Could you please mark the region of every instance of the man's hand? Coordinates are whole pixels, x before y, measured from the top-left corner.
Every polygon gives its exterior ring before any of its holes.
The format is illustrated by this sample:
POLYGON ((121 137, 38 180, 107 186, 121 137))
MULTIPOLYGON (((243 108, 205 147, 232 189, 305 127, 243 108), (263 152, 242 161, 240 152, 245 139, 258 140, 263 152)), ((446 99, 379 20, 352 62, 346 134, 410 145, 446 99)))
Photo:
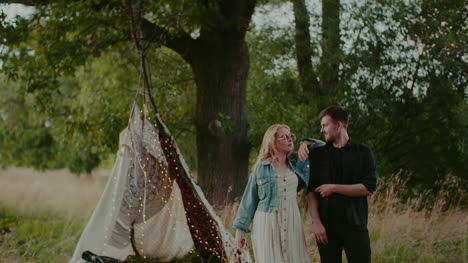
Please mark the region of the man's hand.
POLYGON ((333 184, 323 184, 315 189, 315 192, 318 192, 322 197, 326 197, 329 196, 335 192, 335 185, 333 184))
POLYGON ((326 230, 322 224, 314 224, 314 231, 315 237, 317 242, 324 245, 328 244, 328 240, 326 232, 326 230))
POLYGON ((309 150, 308 148, 313 142, 306 141, 302 141, 299 146, 298 154, 301 161, 308 159, 309 150))
POLYGON ((248 249, 249 247, 247 241, 245 237, 244 231, 237 229, 236 232, 236 238, 235 236, 236 241, 236 245, 238 252, 238 253, 244 249, 248 249))

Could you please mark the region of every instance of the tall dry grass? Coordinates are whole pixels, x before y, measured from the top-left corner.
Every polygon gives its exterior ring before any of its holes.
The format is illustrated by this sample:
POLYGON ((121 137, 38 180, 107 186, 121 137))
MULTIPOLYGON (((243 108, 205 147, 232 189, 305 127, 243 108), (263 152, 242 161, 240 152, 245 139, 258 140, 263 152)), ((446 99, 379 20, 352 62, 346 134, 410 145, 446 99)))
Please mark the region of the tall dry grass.
POLYGON ((82 230, 98 201, 106 184, 108 171, 98 171, 89 176, 80 176, 74 175, 64 170, 41 172, 26 168, 0 169, 0 263, 59 262, 68 262, 73 252, 74 247, 80 236, 82 230))
MULTIPOLYGON (((437 196, 432 206, 423 205, 421 197, 402 202, 401 194, 406 182, 397 176, 380 186, 376 192, 369 200, 369 228, 372 244, 373 262, 397 263, 408 262, 414 263, 441 262, 455 263, 468 262, 466 253, 468 237, 468 211, 459 206, 448 207, 446 203, 447 193, 442 190, 437 196)), ((54 228, 63 228, 51 241, 45 253, 53 253, 53 260, 69 258, 85 224, 97 203, 107 181, 107 174, 111 171, 99 171, 90 176, 79 177, 62 170, 42 172, 24 168, 12 168, 0 171, 0 209, 5 208, 17 215, 31 218, 40 217, 61 218, 51 222, 58 225, 54 228), (67 248, 62 249, 65 243, 67 248)), ((16 248, 4 245, 9 242, 0 242, 0 262, 49 262, 33 260, 34 256, 24 257, 29 251, 18 252, 16 248)), ((313 234, 313 226, 307 213, 304 213, 304 229, 312 262, 320 262, 313 234)), ((236 213, 238 204, 233 204, 217 210, 226 227, 230 228, 236 213)), ((4 240, 13 236, 4 235, 4 240)), ((22 248, 28 249, 25 243, 22 248)))
POLYGON ((48 214, 57 214, 65 217, 85 220, 90 216, 100 197, 107 181, 107 175, 111 172, 106 170, 93 172, 90 176, 77 176, 65 170, 50 170, 46 172, 42 172, 27 168, 9 168, 7 169, 0 169, 0 207, 13 211, 19 215, 26 216, 32 216, 48 214))
MULTIPOLYGON (((369 199, 369 222, 368 227, 371 239, 372 258, 373 262, 398 263, 468 263, 467 247, 468 243, 468 211, 456 202, 449 206, 446 201, 452 197, 447 191, 447 187, 441 187, 440 192, 436 193, 433 203, 424 202, 431 193, 427 192, 420 196, 403 202, 402 197, 407 181, 397 174, 384 183, 380 184, 376 192, 369 199)), ((320 258, 313 233, 313 224, 306 209, 302 209, 305 235, 312 262, 320 262, 320 258)), ((219 212, 226 225, 230 226, 235 216, 238 204, 234 204, 219 212)), ((301 199, 301 194, 298 194, 301 209, 305 206, 301 199)), ((342 261, 346 262, 344 253, 342 261)), ((467 198, 464 193, 461 198, 467 198)), ((447 182, 440 182, 443 186, 447 182)), ((449 176, 448 181, 453 180, 449 176)))
MULTIPOLYGON (((430 193, 426 192, 415 198, 409 199, 403 202, 401 196, 405 189, 406 181, 397 174, 385 183, 380 185, 376 192, 370 199, 369 224, 373 253, 378 262, 468 262, 466 251, 468 238, 468 211, 452 199, 452 203, 447 203, 451 196, 447 189, 453 177, 448 176, 446 181, 439 182, 442 186, 440 191, 434 195, 433 202, 425 202, 430 193)), ((465 199, 467 193, 463 193, 460 198, 465 199)))

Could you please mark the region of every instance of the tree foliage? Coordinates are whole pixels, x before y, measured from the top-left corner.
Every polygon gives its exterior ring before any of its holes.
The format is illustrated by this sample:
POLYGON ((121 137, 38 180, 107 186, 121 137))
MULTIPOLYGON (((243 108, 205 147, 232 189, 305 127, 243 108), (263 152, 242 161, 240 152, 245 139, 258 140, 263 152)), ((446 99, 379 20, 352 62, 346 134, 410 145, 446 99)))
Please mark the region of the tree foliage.
MULTIPOLYGON (((6 1, 32 5, 37 9, 29 18, 18 18, 12 24, 2 20, 2 30, 6 33, 3 42, 5 49, 1 53, 3 73, 11 78, 23 80, 27 83, 26 92, 36 94, 37 105, 44 111, 48 109, 48 104, 60 88, 60 78, 73 76, 77 68, 85 64, 90 55, 97 57, 107 51, 115 51, 122 44, 129 44, 129 40, 135 40, 136 48, 132 48, 137 54, 134 59, 142 56, 143 51, 148 56, 152 51, 165 47, 177 53, 191 70, 196 89, 196 108, 191 119, 195 128, 197 145, 203 145, 203 149, 198 148, 197 159, 199 182, 212 202, 221 202, 226 195, 224 188, 229 188, 227 198, 228 203, 241 194, 246 176, 249 145, 247 137, 247 120, 245 112, 245 98, 249 64, 248 48, 244 39, 256 2, 255 0, 230 1, 92 1, 6 1), (230 128, 222 127, 215 132, 210 129, 212 123, 229 124, 230 128), (224 179, 219 178, 218 174, 224 174, 224 179), (228 159, 222 156, 227 153, 228 159)), ((85 113, 86 122, 81 122, 75 115, 68 126, 80 131, 92 129, 104 123, 85 113)), ((90 141, 95 139, 78 135, 77 140, 90 141)), ((80 103, 93 103, 92 99, 82 98, 80 103)), ((95 152, 95 146, 91 146, 88 150, 95 152)), ((74 105, 70 109, 77 109, 81 105, 74 105)))
MULTIPOLYGON (((123 48, 120 52, 105 52, 98 58, 90 58, 88 62, 78 68, 73 76, 59 78, 57 82, 58 88, 51 93, 43 109, 38 106, 38 94, 22 92, 27 84, 22 81, 9 81, 4 77, 4 88, 0 90, 2 101, 1 113, 2 145, 0 153, 5 156, 2 160, 2 165, 16 165, 29 166, 41 169, 66 167, 76 173, 89 172, 98 166, 101 161, 113 156, 117 150, 120 131, 127 126, 129 112, 134 98, 139 94, 137 66, 133 64, 123 48)), ((152 58, 151 63, 153 64, 156 99, 161 105, 160 110, 167 120, 175 137, 185 142, 181 147, 182 151, 188 152, 187 159, 191 165, 195 165, 194 140, 194 131, 190 121, 194 106, 193 83, 189 69, 185 66, 180 66, 180 59, 167 49, 152 58)))
MULTIPOLYGON (((369 145, 376 154, 379 174, 383 179, 401 170, 412 179, 408 183, 420 189, 428 188, 448 174, 464 178, 467 173, 466 132, 467 58, 466 27, 467 9, 462 0, 452 0, 441 3, 435 0, 421 1, 340 1, 339 28, 339 64, 334 66, 335 86, 326 97, 329 102, 346 106, 351 112, 350 134, 355 139, 369 145)), ((52 167, 59 166, 73 167, 73 162, 82 172, 95 166, 91 160, 103 160, 116 149, 118 133, 126 124, 128 112, 139 84, 137 54, 130 49, 128 26, 115 8, 100 2, 53 1, 56 8, 43 6, 29 19, 18 18, 13 22, 2 21, 2 73, 12 81, 2 87, 1 154, 5 163, 21 164, 14 161, 24 159, 21 165, 52 167), (67 157, 68 163, 58 157, 55 151, 67 157), (35 150, 23 155, 26 145, 35 150)), ((250 64, 247 93, 248 139, 253 148, 250 155, 255 155, 266 127, 274 123, 284 123, 290 126, 298 137, 320 137, 317 117, 318 109, 310 105, 311 97, 297 67, 296 38, 294 20, 285 25, 272 21, 252 25, 247 33, 250 64)), ((184 47, 178 51, 155 44, 154 49, 149 54, 152 80, 158 105, 192 167, 197 167, 199 154, 206 154, 204 143, 196 143, 197 129, 203 128, 220 146, 219 135, 232 137, 231 131, 236 129, 236 119, 224 110, 212 110, 209 116, 201 114, 199 88, 204 80, 225 83, 214 76, 219 64, 213 63, 204 72, 212 72, 200 78, 201 62, 216 61, 215 51, 206 56, 198 56, 198 64, 188 63, 184 47), (207 125, 201 125, 198 118, 203 115, 207 125), (217 130, 217 122, 222 123, 222 130, 217 130)), ((146 15, 146 19, 162 27, 152 29, 169 42, 189 34, 194 39, 203 39, 202 35, 223 22, 227 28, 236 27, 221 13, 196 1, 161 1, 147 6, 155 12, 146 15)), ((323 52, 321 7, 314 2, 306 1, 301 14, 310 16, 310 62, 314 81, 327 73, 326 58, 323 52)), ((286 10, 285 17, 294 13, 294 4, 286 1, 265 1, 266 5, 257 9, 257 14, 267 15, 275 10, 286 10)), ((204 99, 222 92, 215 88, 214 93, 202 93, 204 99)), ((203 46, 190 42, 188 46, 202 50, 203 46)), ((228 47, 216 42, 226 52, 228 47)))
MULTIPOLYGON (((401 171, 411 178, 408 189, 424 189, 431 188, 449 174, 464 178, 466 174, 466 73, 466 56, 466 30, 461 26, 466 18, 466 9, 460 1, 451 1, 443 7, 435 1, 417 1, 413 2, 397 1, 375 2, 346 1, 341 3, 340 13, 341 59, 339 66, 339 81, 335 84, 341 92, 328 95, 333 103, 346 106, 351 112, 350 134, 354 138, 371 146, 377 156, 378 170, 382 179, 401 171)), ((316 110, 304 103, 303 97, 307 96, 298 81, 300 73, 290 61, 294 59, 294 25, 282 29, 270 24, 252 33, 250 45, 254 47, 252 74, 250 81, 249 101, 250 117, 256 141, 260 141, 261 132, 271 123, 282 122, 290 125, 300 136, 320 137, 316 110)), ((314 73, 325 69, 319 61, 323 55, 320 51, 321 27, 319 7, 309 4, 309 13, 311 20, 311 36, 312 64, 314 73)))

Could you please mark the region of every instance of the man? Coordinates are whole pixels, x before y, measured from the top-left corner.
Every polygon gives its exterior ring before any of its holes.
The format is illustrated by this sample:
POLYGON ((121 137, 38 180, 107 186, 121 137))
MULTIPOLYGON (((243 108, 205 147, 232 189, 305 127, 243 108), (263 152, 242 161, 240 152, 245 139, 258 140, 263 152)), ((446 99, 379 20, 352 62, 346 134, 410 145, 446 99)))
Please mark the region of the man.
POLYGON ((325 146, 308 150, 312 143, 306 139, 301 144, 299 150, 299 157, 303 160, 310 158, 310 178, 308 190, 308 201, 309 211, 314 224, 314 231, 322 263, 342 263, 342 250, 344 249, 349 263, 366 263, 371 262, 371 253, 369 237, 367 228, 368 216, 368 208, 367 197, 375 191, 376 185, 376 168, 373 154, 369 147, 351 139, 347 131, 349 116, 348 112, 342 106, 330 106, 322 111, 319 116, 321 124, 321 132, 324 136, 326 142, 325 146))

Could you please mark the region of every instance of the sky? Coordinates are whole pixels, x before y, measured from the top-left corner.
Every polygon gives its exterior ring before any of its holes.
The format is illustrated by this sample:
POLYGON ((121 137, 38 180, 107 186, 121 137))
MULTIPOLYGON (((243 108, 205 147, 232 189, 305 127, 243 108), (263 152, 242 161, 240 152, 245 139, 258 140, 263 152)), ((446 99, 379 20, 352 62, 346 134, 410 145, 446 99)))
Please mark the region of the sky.
POLYGON ((4 12, 7 16, 7 19, 11 19, 17 15, 26 16, 32 14, 35 8, 26 6, 19 4, 0 4, 0 10, 4 12))

